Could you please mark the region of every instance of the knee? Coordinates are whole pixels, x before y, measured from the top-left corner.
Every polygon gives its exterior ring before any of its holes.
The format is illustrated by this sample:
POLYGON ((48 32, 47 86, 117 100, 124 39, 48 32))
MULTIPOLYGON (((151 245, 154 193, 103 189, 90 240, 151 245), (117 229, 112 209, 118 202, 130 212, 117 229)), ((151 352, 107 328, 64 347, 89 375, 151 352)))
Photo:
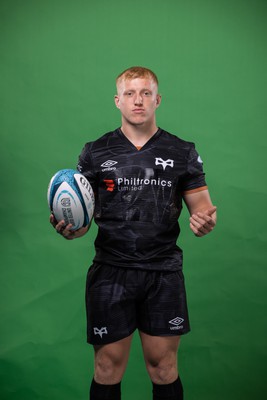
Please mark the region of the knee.
POLYGON ((106 385, 111 385, 119 383, 122 379, 127 364, 132 336, 130 336, 117 342, 100 346, 94 346, 95 356, 95 375, 94 375, 96 382, 106 385))
POLYGON ((159 360, 151 360, 146 363, 147 370, 149 374, 151 381, 156 384, 168 384, 173 382, 177 379, 178 375, 177 365, 176 360, 168 359, 163 359, 159 360))
POLYGON ((108 385, 112 385, 118 383, 122 380, 123 374, 125 369, 122 360, 117 359, 109 356, 110 355, 101 355, 101 357, 96 357, 95 362, 95 379, 98 383, 108 385))

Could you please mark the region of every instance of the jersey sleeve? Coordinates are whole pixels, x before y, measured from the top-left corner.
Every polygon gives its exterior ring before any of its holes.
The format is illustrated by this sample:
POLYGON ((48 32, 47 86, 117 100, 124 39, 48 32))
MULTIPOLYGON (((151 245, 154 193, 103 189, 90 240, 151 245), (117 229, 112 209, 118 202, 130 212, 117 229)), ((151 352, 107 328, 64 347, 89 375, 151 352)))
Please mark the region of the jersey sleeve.
POLYGON ((94 192, 96 193, 96 187, 97 189, 96 180, 96 174, 94 170, 94 167, 90 149, 90 143, 86 143, 82 150, 81 154, 80 154, 78 159, 77 170, 83 174, 87 179, 90 183, 92 187, 94 192))
POLYGON ((189 151, 188 155, 187 164, 187 169, 182 181, 181 189, 183 194, 196 192, 207 189, 207 185, 205 179, 205 174, 203 170, 203 163, 198 153, 195 148, 193 143, 189 151))

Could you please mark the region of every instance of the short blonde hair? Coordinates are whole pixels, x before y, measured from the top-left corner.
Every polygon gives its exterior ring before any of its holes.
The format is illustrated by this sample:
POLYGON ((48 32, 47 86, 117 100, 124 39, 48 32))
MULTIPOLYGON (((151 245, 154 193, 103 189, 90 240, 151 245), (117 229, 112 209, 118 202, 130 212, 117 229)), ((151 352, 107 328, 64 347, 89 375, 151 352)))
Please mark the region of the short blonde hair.
POLYGON ((138 78, 151 78, 158 86, 158 79, 155 73, 151 70, 147 68, 139 66, 135 66, 127 69, 120 74, 116 79, 116 83, 117 85, 123 80, 130 80, 138 78))

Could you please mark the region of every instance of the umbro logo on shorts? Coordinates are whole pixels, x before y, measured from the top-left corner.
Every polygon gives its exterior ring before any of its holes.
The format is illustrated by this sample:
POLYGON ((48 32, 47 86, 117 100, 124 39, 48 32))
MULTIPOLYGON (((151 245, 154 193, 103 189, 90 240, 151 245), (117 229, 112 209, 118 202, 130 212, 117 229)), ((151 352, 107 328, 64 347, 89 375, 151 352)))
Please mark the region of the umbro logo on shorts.
POLYGON ((183 325, 181 325, 184 321, 184 319, 179 317, 177 317, 169 321, 169 324, 174 325, 170 327, 170 330, 176 330, 183 329, 183 325))
POLYGON ((103 334, 108 334, 107 327, 103 327, 99 329, 96 327, 93 328, 94 332, 94 335, 99 335, 101 338, 102 339, 103 334))

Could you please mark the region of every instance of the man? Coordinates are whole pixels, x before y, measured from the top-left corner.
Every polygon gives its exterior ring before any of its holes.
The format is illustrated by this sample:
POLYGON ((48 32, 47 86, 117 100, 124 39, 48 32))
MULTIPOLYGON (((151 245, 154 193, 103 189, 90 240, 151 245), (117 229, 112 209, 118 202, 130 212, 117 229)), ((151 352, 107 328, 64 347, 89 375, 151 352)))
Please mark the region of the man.
MULTIPOLYGON (((216 208, 212 204, 204 176, 201 160, 192 143, 184 141, 157 127, 155 113, 161 102, 156 75, 149 69, 141 67, 131 67, 117 77, 116 107, 121 111, 122 127, 106 134, 97 140, 86 144, 79 158, 78 168, 90 181, 96 195, 95 221, 98 226, 98 233, 95 243, 96 254, 87 276, 86 298, 88 329, 88 342, 93 344, 95 353, 95 369, 90 391, 90 400, 120 400, 120 386, 127 364, 133 332, 138 328, 147 369, 152 383, 154 400, 166 399, 173 400, 183 399, 183 389, 177 367, 177 354, 181 335, 190 331, 182 269, 182 251, 176 244, 180 229, 177 221, 184 201, 190 213, 190 228, 196 236, 201 237, 212 231, 216 222, 216 208)), ((68 240, 85 235, 89 227, 82 228, 75 232, 70 231, 71 225, 65 226, 63 221, 58 222, 51 216, 51 222, 57 231, 68 240)))

